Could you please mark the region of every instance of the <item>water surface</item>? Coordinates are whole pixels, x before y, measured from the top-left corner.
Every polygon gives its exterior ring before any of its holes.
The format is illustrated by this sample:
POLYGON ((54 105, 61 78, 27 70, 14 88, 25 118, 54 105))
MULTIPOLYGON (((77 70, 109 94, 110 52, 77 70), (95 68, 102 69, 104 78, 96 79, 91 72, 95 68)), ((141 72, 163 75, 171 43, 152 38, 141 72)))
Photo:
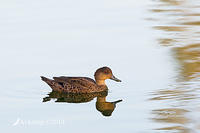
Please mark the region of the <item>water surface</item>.
POLYGON ((122 1, 117 0, 95 1, 90 0, 82 1, 51 1, 29 1, 21 0, 19 1, 9 0, 0 3, 0 32, 1 46, 0 53, 1 67, 0 71, 1 89, 0 98, 1 108, 0 119, 1 130, 8 132, 34 132, 38 131, 43 132, 94 132, 98 133, 103 132, 127 132, 146 133, 165 132, 172 133, 176 132, 187 133, 199 132, 200 128, 199 117, 200 111, 199 107, 200 97, 199 93, 200 85, 199 81, 200 77, 200 42, 199 38, 200 28, 199 12, 200 2, 193 0, 148 0, 132 1, 128 0, 122 1), (103 66, 107 66, 112 67, 113 73, 123 81, 119 83, 107 80, 109 90, 108 94, 99 98, 91 96, 82 96, 78 97, 79 103, 68 102, 75 99, 66 99, 67 96, 52 94, 50 89, 45 83, 40 80, 41 75, 49 77, 64 75, 69 76, 85 76, 93 78, 94 73, 96 69, 103 66), (114 110, 111 114, 106 116, 101 112, 104 107, 109 107, 114 110), (117 101, 122 99, 122 101, 113 106, 112 102, 117 101), (80 100, 86 100, 80 104, 80 100), (51 123, 56 120, 59 123, 51 123), (22 123, 16 124, 17 120, 22 123), (35 121, 41 123, 33 123, 35 121))

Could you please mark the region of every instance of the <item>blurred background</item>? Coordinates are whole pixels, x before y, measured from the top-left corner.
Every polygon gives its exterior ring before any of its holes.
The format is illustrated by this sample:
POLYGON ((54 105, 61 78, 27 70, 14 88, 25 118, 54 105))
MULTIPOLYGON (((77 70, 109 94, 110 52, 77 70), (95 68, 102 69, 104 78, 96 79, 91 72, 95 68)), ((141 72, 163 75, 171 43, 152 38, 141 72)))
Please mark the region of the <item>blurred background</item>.
POLYGON ((56 1, 50 0, 39 1, 15 0, 0 1, 0 59, 1 63, 0 70, 1 75, 0 79, 1 83, 0 103, 1 107, 0 118, 0 127, 2 131, 9 132, 56 132, 60 131, 73 132, 109 132, 162 133, 198 133, 200 129, 200 58, 200 1, 194 0, 108 0, 99 1, 89 0, 82 1, 78 0, 73 1, 65 0, 56 1), (41 75, 49 77, 64 75, 67 76, 85 76, 93 78, 94 73, 96 69, 103 66, 109 66, 113 72, 123 82, 119 83, 111 81, 107 81, 109 92, 106 98, 109 101, 116 101, 122 99, 123 101, 117 104, 115 109, 109 117, 103 116, 95 106, 97 98, 95 98, 89 102, 79 103, 56 102, 52 100, 48 102, 43 102, 43 98, 47 97, 51 91, 50 87, 40 80, 41 75), (65 122, 62 124, 27 124, 28 121, 51 121, 54 120, 60 120, 65 122), (25 121, 25 124, 12 125, 18 120, 25 121))

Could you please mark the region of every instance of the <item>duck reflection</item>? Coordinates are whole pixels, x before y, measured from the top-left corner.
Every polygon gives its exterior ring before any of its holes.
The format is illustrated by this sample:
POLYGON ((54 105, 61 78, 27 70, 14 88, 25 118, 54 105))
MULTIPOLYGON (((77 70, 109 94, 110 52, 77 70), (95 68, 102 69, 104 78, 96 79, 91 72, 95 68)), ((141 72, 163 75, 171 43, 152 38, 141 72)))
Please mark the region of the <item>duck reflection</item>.
POLYGON ((106 100, 106 96, 101 96, 103 97, 99 96, 101 97, 97 97, 96 105, 96 109, 102 113, 102 115, 107 116, 111 116, 113 111, 114 111, 115 108, 117 103, 121 102, 123 100, 119 100, 112 102, 107 102, 106 100))
POLYGON ((101 112, 103 116, 111 116, 116 107, 116 104, 122 101, 123 100, 119 100, 112 102, 105 101, 108 94, 108 91, 105 91, 96 93, 80 94, 82 93, 77 94, 71 93, 62 93, 54 91, 53 91, 49 93, 48 96, 43 98, 43 102, 46 102, 57 99, 56 100, 55 102, 59 102, 74 103, 86 103, 92 101, 95 97, 96 99, 96 109, 100 112, 101 112))

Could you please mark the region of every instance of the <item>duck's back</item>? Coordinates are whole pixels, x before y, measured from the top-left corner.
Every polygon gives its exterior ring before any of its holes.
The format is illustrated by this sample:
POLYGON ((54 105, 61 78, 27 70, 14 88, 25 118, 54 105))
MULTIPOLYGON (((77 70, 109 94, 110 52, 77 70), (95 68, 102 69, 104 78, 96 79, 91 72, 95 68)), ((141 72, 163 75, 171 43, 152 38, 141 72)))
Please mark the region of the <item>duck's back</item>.
POLYGON ((44 77, 42 77, 42 80, 46 82, 54 91, 70 93, 89 93, 105 91, 106 89, 107 88, 98 86, 94 80, 90 78, 86 77, 68 77, 63 76, 59 77, 53 77, 54 80, 49 79, 44 77))
POLYGON ((75 82, 79 81, 86 82, 89 84, 95 84, 96 86, 96 82, 92 79, 87 77, 69 77, 61 76, 59 77, 54 77, 52 78, 56 81, 69 82, 75 82))

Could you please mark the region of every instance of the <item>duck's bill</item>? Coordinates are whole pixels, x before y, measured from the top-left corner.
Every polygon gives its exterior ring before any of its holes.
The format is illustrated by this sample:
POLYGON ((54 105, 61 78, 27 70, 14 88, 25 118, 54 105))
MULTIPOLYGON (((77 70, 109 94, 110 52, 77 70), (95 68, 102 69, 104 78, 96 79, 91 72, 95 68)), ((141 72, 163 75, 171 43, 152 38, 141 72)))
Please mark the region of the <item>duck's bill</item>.
POLYGON ((109 79, 116 81, 116 82, 120 82, 122 81, 114 76, 113 76, 109 79))

